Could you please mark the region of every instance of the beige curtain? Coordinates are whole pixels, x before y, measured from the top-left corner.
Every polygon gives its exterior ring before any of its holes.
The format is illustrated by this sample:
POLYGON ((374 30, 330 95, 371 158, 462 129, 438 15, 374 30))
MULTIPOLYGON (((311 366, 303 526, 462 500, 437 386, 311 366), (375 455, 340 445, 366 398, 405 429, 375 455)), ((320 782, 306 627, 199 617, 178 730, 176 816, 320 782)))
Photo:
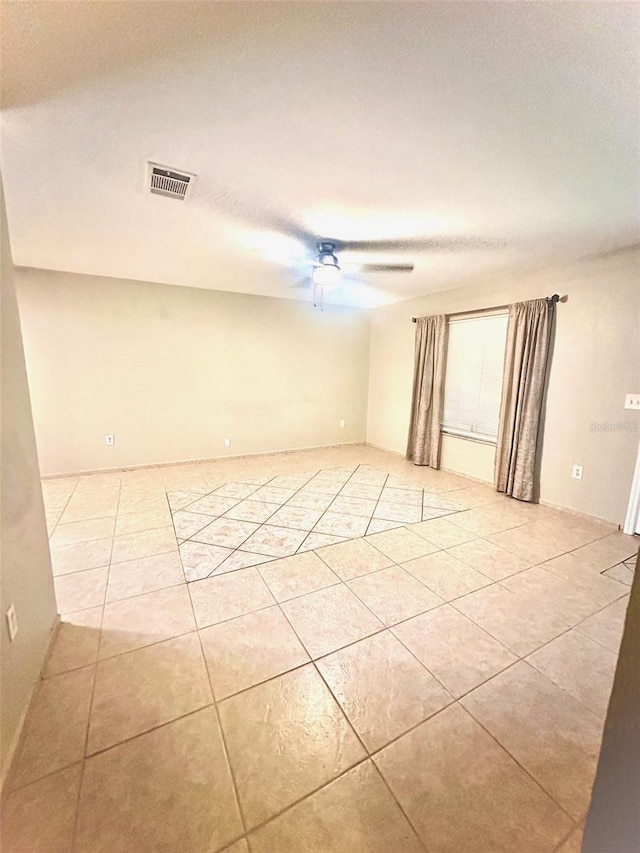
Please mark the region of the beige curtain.
POLYGON ((416 322, 414 378, 411 416, 406 457, 417 465, 423 465, 439 469, 440 445, 440 429, 442 417, 446 350, 447 324, 445 314, 420 318, 416 322))
POLYGON ((538 439, 555 306, 551 300, 539 299, 511 305, 509 311, 499 429, 497 440, 495 474, 496 490, 523 501, 533 501, 536 496, 537 457, 538 439))

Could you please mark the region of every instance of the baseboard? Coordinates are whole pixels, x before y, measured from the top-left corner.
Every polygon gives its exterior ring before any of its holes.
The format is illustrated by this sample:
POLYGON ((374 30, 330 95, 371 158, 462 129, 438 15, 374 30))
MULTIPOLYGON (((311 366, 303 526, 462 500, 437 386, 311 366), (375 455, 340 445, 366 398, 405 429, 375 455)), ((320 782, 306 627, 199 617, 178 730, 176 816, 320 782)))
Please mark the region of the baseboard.
MULTIPOLYGON (((491 486, 492 484, 488 481, 473 477, 473 476, 448 468, 443 467, 438 470, 453 474, 464 479, 478 484, 491 486)), ((366 445, 378 450, 396 455, 406 459, 405 453, 390 449, 372 442, 366 442, 366 445)), ((430 467, 428 466, 414 466, 417 467, 430 467)))
POLYGON ((33 684, 29 698, 20 718, 5 760, 0 777, 0 799, 4 792, 4 787, 10 775, 12 766, 26 723, 29 718, 37 691, 41 682, 54 646, 55 641, 61 622, 59 614, 56 614, 50 630, 46 651, 38 675, 33 684))
POLYGON ((366 446, 366 441, 352 441, 333 444, 289 448, 234 455, 230 454, 212 457, 175 460, 166 462, 149 463, 136 465, 120 466, 43 475, 41 480, 53 480, 63 478, 77 477, 105 473, 116 473, 151 468, 158 468, 171 467, 179 465, 199 464, 227 460, 238 460, 247 458, 266 457, 276 455, 310 452, 320 450, 353 446, 366 446))
POLYGON ((388 453, 406 458, 403 452, 390 449, 372 442, 367 441, 364 442, 365 446, 371 447, 378 450, 388 453))
POLYGON ((540 499, 538 503, 545 507, 566 513, 572 516, 590 521, 596 521, 600 523, 609 525, 614 528, 614 531, 623 529, 620 523, 589 514, 553 503, 545 500, 540 499))
MULTIPOLYGON (((575 517, 591 521, 596 521, 608 525, 620 531, 623 527, 620 523, 589 514, 563 506, 554 504, 548 501, 540 499, 539 504, 548 508, 564 512, 575 517)), ((456 470, 442 467, 440 470, 452 474, 474 483, 487 486, 493 486, 491 482, 474 477, 456 470)), ((367 446, 395 455, 404 456, 401 452, 389 449, 377 444, 370 442, 366 442, 367 446)))

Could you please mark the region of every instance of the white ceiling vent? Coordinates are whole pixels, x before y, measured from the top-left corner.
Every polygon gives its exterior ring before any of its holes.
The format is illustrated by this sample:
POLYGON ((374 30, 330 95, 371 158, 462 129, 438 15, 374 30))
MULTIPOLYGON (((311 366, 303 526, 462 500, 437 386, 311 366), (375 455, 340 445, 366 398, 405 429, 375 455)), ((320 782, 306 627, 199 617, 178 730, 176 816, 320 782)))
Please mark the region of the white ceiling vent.
POLYGON ((148 185, 151 193, 158 194, 181 200, 185 199, 192 187, 196 176, 186 172, 180 172, 161 165, 150 162, 148 164, 148 185))

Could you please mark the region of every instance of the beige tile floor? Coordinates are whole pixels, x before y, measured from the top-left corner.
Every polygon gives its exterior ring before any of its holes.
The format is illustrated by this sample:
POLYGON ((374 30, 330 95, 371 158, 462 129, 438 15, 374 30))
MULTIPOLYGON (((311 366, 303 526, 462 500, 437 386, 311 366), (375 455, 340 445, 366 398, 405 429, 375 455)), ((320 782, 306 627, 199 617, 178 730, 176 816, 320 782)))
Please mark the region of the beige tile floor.
POLYGON ((413 467, 397 456, 357 446, 44 481, 43 486, 61 623, 9 777, 3 805, 3 851, 234 853, 402 853, 406 851, 532 851, 577 851, 586 814, 638 542, 604 523, 506 499, 489 488, 447 473, 413 467))

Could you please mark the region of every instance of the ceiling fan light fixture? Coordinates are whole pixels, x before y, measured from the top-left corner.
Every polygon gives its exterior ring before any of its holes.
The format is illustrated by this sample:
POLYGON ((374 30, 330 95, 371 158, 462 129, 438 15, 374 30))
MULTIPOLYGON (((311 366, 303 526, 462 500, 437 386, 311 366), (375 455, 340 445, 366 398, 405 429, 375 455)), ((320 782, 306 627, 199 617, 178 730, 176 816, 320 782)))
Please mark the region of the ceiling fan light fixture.
POLYGON ((325 287, 337 285, 340 279, 341 271, 337 264, 324 264, 324 263, 314 267, 312 274, 312 279, 314 284, 325 287))
POLYGON ((334 254, 335 244, 327 241, 322 241, 317 244, 318 253, 317 262, 312 273, 312 279, 314 284, 324 287, 332 286, 337 284, 341 276, 341 272, 336 255, 334 254))

